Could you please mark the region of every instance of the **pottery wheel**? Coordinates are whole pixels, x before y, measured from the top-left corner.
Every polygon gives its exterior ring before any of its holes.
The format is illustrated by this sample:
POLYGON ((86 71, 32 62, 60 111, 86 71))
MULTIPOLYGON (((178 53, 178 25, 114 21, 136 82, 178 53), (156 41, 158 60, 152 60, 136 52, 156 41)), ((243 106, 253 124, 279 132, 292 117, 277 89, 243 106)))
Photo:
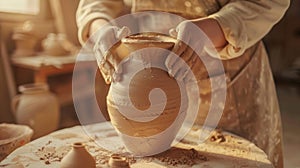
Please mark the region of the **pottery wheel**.
MULTIPOLYGON (((252 143, 235 135, 221 131, 213 131, 208 139, 203 144, 197 144, 196 141, 200 131, 200 129, 194 129, 178 144, 167 151, 154 156, 141 158, 127 157, 131 168, 149 167, 153 168, 176 167, 200 167, 211 168, 215 167, 226 168, 238 167, 249 168, 255 167, 268 168, 272 168, 272 165, 264 152, 252 143)), ((16 150, 0 163, 0 167, 54 167, 59 167, 61 160, 71 148, 71 144, 75 142, 81 142, 85 143, 88 150, 94 157, 96 159, 97 167, 108 167, 108 160, 113 153, 98 146, 94 141, 95 140, 106 142, 110 142, 112 139, 117 137, 114 131, 111 127, 107 127, 108 123, 103 123, 86 126, 90 133, 89 137, 81 127, 82 126, 78 126, 57 131, 33 141, 26 145, 16 150)))

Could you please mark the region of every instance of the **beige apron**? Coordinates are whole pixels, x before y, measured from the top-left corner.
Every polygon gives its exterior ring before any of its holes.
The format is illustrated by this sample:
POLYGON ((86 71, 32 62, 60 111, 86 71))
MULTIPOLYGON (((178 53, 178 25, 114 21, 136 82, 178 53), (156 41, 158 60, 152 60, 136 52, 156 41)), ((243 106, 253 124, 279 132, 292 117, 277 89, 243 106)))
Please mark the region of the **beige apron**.
MULTIPOLYGON (((264 150, 276 168, 283 168, 281 118, 273 79, 265 49, 261 41, 259 42, 247 50, 242 56, 232 59, 222 61, 229 80, 227 82, 227 92, 225 106, 222 117, 219 123, 218 127, 225 130, 235 133, 251 141, 264 150)), ((227 0, 190 0, 186 1, 178 0, 132 0, 132 12, 147 11, 153 10, 174 13, 189 19, 195 18, 204 17, 217 11, 229 1, 227 0)), ((201 125, 205 121, 210 105, 210 84, 209 79, 205 79, 205 77, 201 77, 199 84, 201 91, 200 95, 201 99, 200 109, 196 123, 201 125)))

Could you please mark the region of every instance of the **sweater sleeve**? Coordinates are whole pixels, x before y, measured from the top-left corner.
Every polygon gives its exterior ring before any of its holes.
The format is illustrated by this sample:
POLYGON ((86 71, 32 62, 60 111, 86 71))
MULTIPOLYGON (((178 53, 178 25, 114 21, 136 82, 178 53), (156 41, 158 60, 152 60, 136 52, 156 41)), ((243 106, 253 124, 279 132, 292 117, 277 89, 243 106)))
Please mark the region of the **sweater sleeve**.
POLYGON ((289 5, 290 1, 288 0, 231 0, 219 11, 207 17, 216 19, 219 23, 223 31, 228 44, 220 51, 220 55, 222 59, 229 59, 237 57, 242 55, 246 49, 250 47, 256 43, 264 37, 271 29, 283 16, 289 5))
POLYGON ((78 8, 76 14, 76 20, 78 28, 78 37, 81 44, 85 44, 84 43, 89 37, 89 28, 92 21, 96 19, 101 19, 110 20, 117 17, 122 11, 124 6, 123 1, 124 0, 81 0, 78 6, 78 8))

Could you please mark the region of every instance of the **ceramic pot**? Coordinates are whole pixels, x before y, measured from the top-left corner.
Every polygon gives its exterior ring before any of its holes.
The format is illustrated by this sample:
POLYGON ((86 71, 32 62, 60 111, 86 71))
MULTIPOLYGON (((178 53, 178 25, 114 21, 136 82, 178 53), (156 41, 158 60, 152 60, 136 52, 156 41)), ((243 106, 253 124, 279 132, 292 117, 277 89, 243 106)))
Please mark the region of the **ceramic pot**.
POLYGON ((169 76, 164 65, 166 57, 169 53, 168 50, 171 50, 174 44, 174 39, 170 37, 158 34, 140 34, 122 39, 121 43, 114 53, 119 60, 126 59, 122 65, 122 80, 117 82, 112 82, 107 98, 107 104, 108 110, 112 124, 120 134, 127 149, 135 155, 139 156, 152 155, 163 151, 169 148, 184 120, 187 108, 186 104, 186 96, 185 92, 175 79, 169 76), (131 53, 140 51, 137 55, 142 56, 139 58, 128 57, 131 53), (141 65, 137 73, 135 72, 138 65, 141 65), (148 98, 153 96, 151 102, 148 98))
POLYGON ((20 94, 14 97, 12 103, 12 107, 14 115, 18 124, 22 124, 30 126, 34 131, 33 138, 37 138, 41 136, 45 135, 54 131, 58 128, 60 116, 59 104, 57 98, 54 94, 50 92, 47 84, 43 83, 35 83, 33 84, 26 84, 19 87, 20 94))
POLYGON ((35 48, 39 38, 38 36, 36 24, 31 21, 25 21, 24 24, 19 27, 15 27, 13 30, 13 33, 12 38, 15 42, 16 49, 15 50, 13 54, 14 57, 21 57, 28 56, 32 56, 36 54, 35 48))
POLYGON ((72 146, 72 148, 67 154, 61 161, 61 168, 94 168, 96 167, 96 163, 95 160, 86 149, 84 144, 80 143, 74 143, 72 146))
POLYGON ((0 161, 4 159, 7 156, 13 151, 19 147, 29 142, 33 134, 33 130, 27 126, 25 125, 9 124, 3 123, 1 124, 0 125, 0 161))
POLYGON ((129 164, 127 158, 119 155, 117 154, 112 154, 109 160, 109 163, 108 163, 111 168, 129 168, 129 164))
POLYGON ((36 38, 33 34, 27 33, 18 32, 18 33, 13 34, 13 36, 12 37, 15 42, 16 48, 13 54, 14 57, 19 57, 30 56, 35 55, 35 47, 37 43, 37 36, 36 38))
POLYGON ((69 54, 69 50, 68 52, 64 47, 64 44, 66 40, 67 40, 65 35, 63 34, 57 34, 51 33, 49 34, 48 34, 47 38, 42 41, 42 46, 44 50, 45 53, 52 56, 64 56, 69 54))

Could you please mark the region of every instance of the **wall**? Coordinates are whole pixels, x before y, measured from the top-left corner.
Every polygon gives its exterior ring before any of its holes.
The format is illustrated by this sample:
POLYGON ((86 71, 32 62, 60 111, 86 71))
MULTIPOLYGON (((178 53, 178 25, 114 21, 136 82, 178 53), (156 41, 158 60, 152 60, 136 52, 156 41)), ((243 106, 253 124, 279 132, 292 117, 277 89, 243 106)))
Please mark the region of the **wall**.
MULTIPOLYGON (((0 57, 0 117, 0 123, 5 122, 14 122, 14 119, 12 115, 10 105, 11 99, 13 92, 16 92, 17 88, 19 84, 28 82, 30 80, 30 76, 28 76, 26 72, 21 72, 17 75, 22 76, 23 80, 21 83, 15 83, 15 86, 10 87, 12 84, 8 82, 9 77, 11 77, 14 83, 15 81, 14 75, 9 75, 8 71, 14 74, 12 66, 11 69, 4 68, 5 63, 10 64, 9 58, 13 51, 15 47, 14 42, 11 38, 14 29, 22 25, 25 21, 30 20, 37 24, 37 29, 45 31, 39 31, 40 39, 44 38, 49 32, 55 32, 55 28, 53 25, 53 20, 51 10, 48 1, 44 0, 41 0, 40 8, 41 10, 40 14, 36 16, 4 13, 0 13, 0 40, 3 41, 6 52, 2 49, 0 57), (9 92, 12 87, 15 91, 9 92), (7 61, 3 58, 7 57, 7 61)), ((37 46, 38 49, 40 46, 37 46)))
POLYGON ((290 6, 284 17, 282 19, 269 33, 264 39, 266 45, 268 49, 271 64, 273 72, 275 76, 279 75, 285 70, 291 67, 291 66, 295 60, 300 57, 299 52, 300 54, 300 20, 299 22, 300 14, 300 0, 291 0, 290 6))
MULTIPOLYGON (((5 122, 9 123, 14 121, 13 118, 13 117, 10 111, 11 110, 9 105, 10 103, 10 99, 9 92, 7 88, 8 88, 5 71, 4 70, 4 62, 3 55, 1 55, 0 64, 0 123, 5 122)), ((1 46, 0 51, 1 51, 0 53, 3 53, 3 49, 1 46)), ((0 38, 1 40, 1 36, 0 34, 0 38)), ((1 31, 1 26, 0 29, 1 31)))

